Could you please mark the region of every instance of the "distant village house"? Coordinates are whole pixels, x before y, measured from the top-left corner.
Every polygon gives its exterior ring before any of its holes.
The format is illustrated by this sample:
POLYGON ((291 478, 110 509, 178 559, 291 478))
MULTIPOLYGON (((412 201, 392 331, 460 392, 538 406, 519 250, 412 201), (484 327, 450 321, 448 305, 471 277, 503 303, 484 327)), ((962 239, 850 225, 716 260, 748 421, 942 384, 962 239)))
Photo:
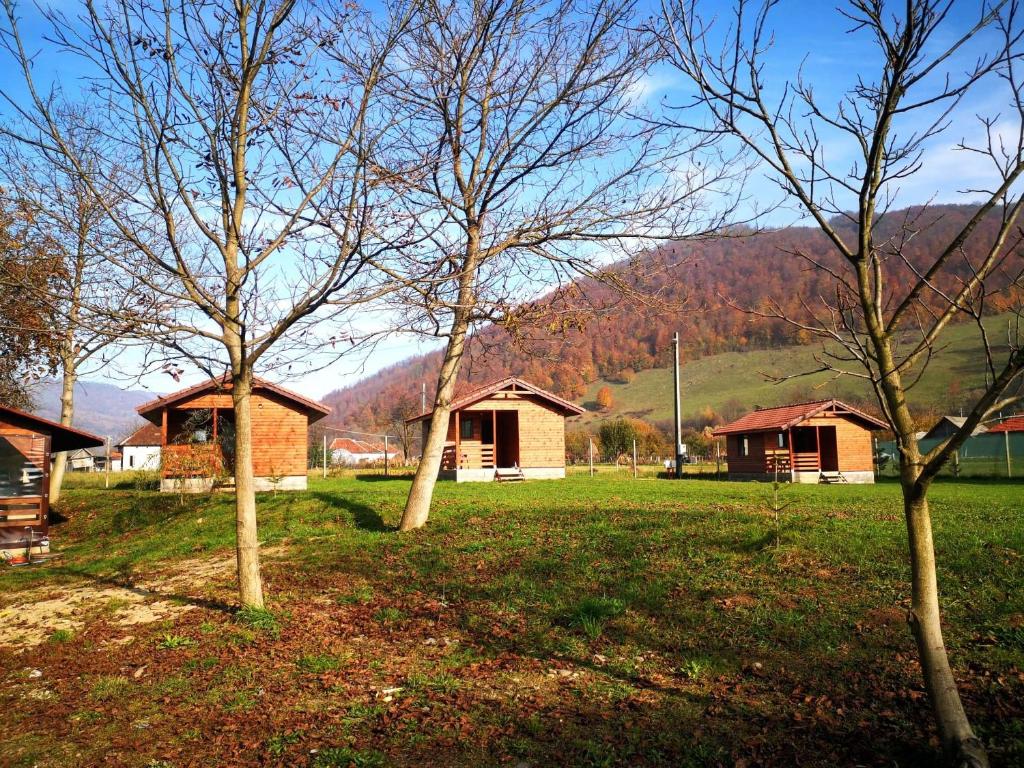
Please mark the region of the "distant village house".
POLYGON ((334 438, 329 447, 331 464, 346 466, 356 466, 370 464, 383 463, 386 456, 389 462, 394 462, 400 458, 400 452, 392 445, 388 446, 386 452, 383 444, 348 438, 334 438))
POLYGON ((116 446, 122 457, 121 462, 124 471, 155 470, 160 467, 161 445, 161 431, 159 426, 151 423, 147 423, 125 438, 116 446))

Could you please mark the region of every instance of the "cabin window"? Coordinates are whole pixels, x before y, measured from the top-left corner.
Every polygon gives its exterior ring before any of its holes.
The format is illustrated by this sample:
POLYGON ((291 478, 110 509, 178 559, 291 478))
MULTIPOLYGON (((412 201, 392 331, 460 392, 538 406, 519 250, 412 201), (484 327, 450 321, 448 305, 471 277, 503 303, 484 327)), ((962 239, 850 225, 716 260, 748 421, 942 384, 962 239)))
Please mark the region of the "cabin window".
POLYGON ((749 437, 746 435, 741 435, 739 438, 739 448, 741 457, 748 457, 750 454, 750 450, 749 437))
POLYGON ((198 429, 193 431, 192 436, 192 443, 203 444, 209 442, 210 434, 207 429, 198 429))
POLYGON ((134 468, 134 455, 130 455, 129 458, 129 467, 134 468))
POLYGON ((783 432, 779 432, 777 438, 777 444, 779 448, 786 448, 786 434, 783 432))
POLYGON ((474 439, 474 422, 472 418, 464 417, 461 422, 460 435, 461 439, 474 439))

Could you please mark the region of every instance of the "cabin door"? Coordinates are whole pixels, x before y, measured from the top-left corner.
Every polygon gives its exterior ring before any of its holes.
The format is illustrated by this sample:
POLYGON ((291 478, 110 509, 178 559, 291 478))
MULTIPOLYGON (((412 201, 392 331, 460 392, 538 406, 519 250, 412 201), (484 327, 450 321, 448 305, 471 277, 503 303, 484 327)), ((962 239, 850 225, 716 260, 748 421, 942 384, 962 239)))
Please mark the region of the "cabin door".
POLYGON ((508 468, 520 465, 519 444, 519 415, 517 411, 505 411, 497 410, 496 415, 496 433, 495 437, 496 451, 496 466, 503 468, 508 468))
POLYGON ((820 449, 821 461, 821 470, 825 472, 835 472, 839 471, 838 460, 837 437, 837 432, 835 427, 828 426, 819 428, 820 449))

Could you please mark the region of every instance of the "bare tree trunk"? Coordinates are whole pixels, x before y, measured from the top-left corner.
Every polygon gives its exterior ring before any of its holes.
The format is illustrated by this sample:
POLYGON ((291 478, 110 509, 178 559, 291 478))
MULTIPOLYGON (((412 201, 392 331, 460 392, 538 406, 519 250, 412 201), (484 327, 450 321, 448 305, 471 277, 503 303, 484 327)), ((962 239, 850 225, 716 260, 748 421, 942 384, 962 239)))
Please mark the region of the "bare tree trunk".
MULTIPOLYGON (((74 407, 74 388, 78 375, 65 363, 60 401, 61 405, 60 423, 65 426, 72 426, 74 407)), ((49 494, 49 504, 56 503, 59 499, 66 468, 67 452, 63 451, 53 454, 53 464, 50 477, 49 494)))
POLYGON ((236 531, 237 535, 236 552, 240 599, 243 607, 264 608, 264 601, 261 577, 253 466, 251 402, 252 373, 244 369, 232 376, 232 395, 235 423, 235 445, 234 470, 236 501, 236 531))
POLYGON ((912 575, 912 602, 908 619, 918 648, 923 677, 935 715, 944 750, 951 764, 957 768, 987 768, 988 762, 984 746, 973 732, 960 699, 942 636, 934 549, 927 489, 920 486, 915 468, 904 457, 902 470, 905 514, 908 533, 912 575))
POLYGON ((433 493, 441 463, 444 446, 446 440, 455 386, 462 359, 468 328, 468 313, 460 313, 453 326, 439 375, 437 392, 427 437, 423 446, 422 456, 416 472, 400 525, 400 531, 409 531, 423 526, 427 522, 433 493))

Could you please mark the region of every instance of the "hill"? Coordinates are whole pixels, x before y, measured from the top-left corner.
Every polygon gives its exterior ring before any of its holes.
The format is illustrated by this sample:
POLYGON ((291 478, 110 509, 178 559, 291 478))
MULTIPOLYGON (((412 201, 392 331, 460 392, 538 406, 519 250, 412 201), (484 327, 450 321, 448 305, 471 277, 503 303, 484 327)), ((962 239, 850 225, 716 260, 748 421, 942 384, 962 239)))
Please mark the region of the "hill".
MULTIPOLYGON (((152 392, 125 390, 113 385, 97 382, 78 382, 75 389, 75 412, 73 426, 100 436, 109 436, 115 441, 125 436, 143 423, 135 410, 137 406, 156 397, 152 392)), ((60 419, 60 382, 54 379, 47 379, 39 384, 33 393, 36 404, 33 412, 40 416, 55 421, 60 419)))
MULTIPOLYGON (((781 321, 757 318, 734 307, 762 308, 771 300, 790 316, 799 316, 820 297, 835 298, 833 279, 791 254, 800 253, 836 270, 844 269, 818 229, 796 227, 693 244, 673 243, 613 267, 654 301, 643 304, 626 302, 598 282, 580 281, 575 299, 560 298, 556 311, 544 311, 544 298, 532 308, 542 319, 513 338, 503 329, 489 326, 474 335, 460 381, 463 388, 514 373, 573 401, 590 402, 600 384, 617 381, 622 408, 655 421, 668 417, 658 404, 663 401, 673 332, 678 330, 688 375, 703 376, 689 383, 691 412, 708 405, 717 411, 734 399, 745 405, 835 393, 857 400, 868 400, 870 393, 851 378, 814 391, 824 378, 797 381, 778 388, 770 387, 756 371, 789 372, 813 367, 813 339, 781 321)), ((380 429, 418 411, 421 383, 433 388, 440 363, 440 352, 415 357, 323 398, 335 410, 328 423, 359 429, 380 429)), ((900 226, 914 227, 903 252, 908 263, 893 255, 888 297, 898 300, 914 270, 927 262, 938 246, 963 226, 974 209, 960 206, 936 206, 923 213, 919 208, 891 213, 882 235, 896 235, 900 226)), ((965 333, 947 362, 939 358, 924 388, 927 402, 943 410, 956 407, 957 387, 968 389, 976 369, 965 333)), ((965 247, 965 258, 935 281, 940 288, 961 278, 992 238, 993 220, 983 221, 965 247)), ((1005 311, 1013 295, 992 295, 987 302, 993 312, 1005 311)))
MULTIPOLYGON (((793 345, 770 350, 752 350, 723 353, 684 362, 681 366, 681 410, 685 422, 698 426, 721 420, 732 420, 755 406, 769 407, 786 403, 834 397, 855 403, 861 403, 876 411, 870 386, 864 379, 849 376, 838 379, 823 372, 774 384, 772 377, 816 369, 815 356, 821 348, 813 345, 793 345)), ((978 349, 975 328, 961 325, 951 327, 944 338, 948 346, 935 358, 914 390, 914 396, 922 421, 928 421, 934 414, 953 413, 971 397, 972 390, 984 384, 983 358, 978 349)), ((672 372, 670 368, 657 368, 639 372, 628 384, 600 379, 592 383, 579 401, 592 412, 583 417, 584 422, 623 416, 641 418, 654 423, 670 422, 673 417, 672 398, 672 372), (604 411, 597 410, 596 393, 604 385, 612 391, 612 407, 604 411)), ((1007 316, 996 316, 986 323, 990 330, 1005 326, 1007 316)))

